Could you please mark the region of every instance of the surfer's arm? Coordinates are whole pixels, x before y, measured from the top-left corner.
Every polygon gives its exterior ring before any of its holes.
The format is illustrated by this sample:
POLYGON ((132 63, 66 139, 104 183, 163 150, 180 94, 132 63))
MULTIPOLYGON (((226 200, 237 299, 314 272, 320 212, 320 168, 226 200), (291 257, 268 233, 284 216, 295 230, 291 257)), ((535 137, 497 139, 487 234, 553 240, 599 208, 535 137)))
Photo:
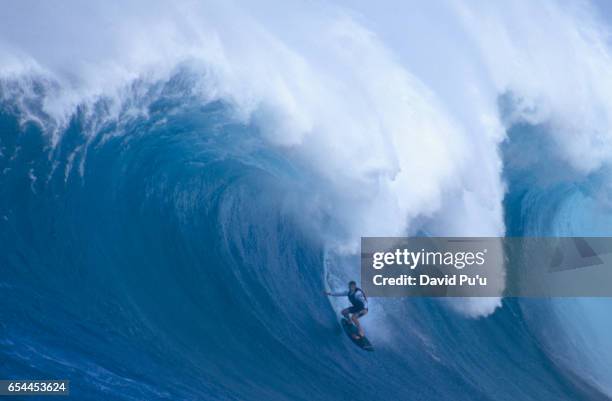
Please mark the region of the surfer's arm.
POLYGON ((343 296, 347 296, 348 295, 348 291, 342 291, 338 292, 327 292, 327 295, 337 297, 343 296))

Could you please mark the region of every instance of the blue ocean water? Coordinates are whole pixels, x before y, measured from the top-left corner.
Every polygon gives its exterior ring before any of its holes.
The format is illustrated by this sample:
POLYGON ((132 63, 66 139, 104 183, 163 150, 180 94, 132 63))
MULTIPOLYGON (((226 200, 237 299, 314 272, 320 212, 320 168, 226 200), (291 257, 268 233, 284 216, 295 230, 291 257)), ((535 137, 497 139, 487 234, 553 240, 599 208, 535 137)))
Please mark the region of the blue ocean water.
MULTIPOLYGON (((0 107, 0 189, 0 267, 0 377, 71 379, 71 398, 82 400, 334 400, 345 399, 360 400, 598 400, 609 399, 593 383, 595 373, 582 376, 573 367, 577 333, 554 310, 571 311, 571 307, 544 300, 504 299, 502 307, 486 318, 468 319, 434 299, 380 301, 370 315, 385 315, 386 335, 372 335, 377 351, 366 354, 352 345, 341 332, 336 313, 325 296, 326 234, 334 230, 334 216, 322 216, 315 222, 303 218, 317 189, 316 175, 284 149, 269 145, 258 126, 235 119, 231 105, 222 101, 201 102, 182 94, 185 84, 180 74, 149 98, 146 115, 93 123, 106 104, 74 113, 55 147, 44 133, 45 120, 23 122, 22 110, 8 99, 0 107)), ((509 234, 552 232, 560 216, 567 222, 563 203, 588 193, 562 182, 547 190, 526 179, 520 167, 507 165, 509 192, 504 206, 509 234)), ((531 144, 520 136, 530 127, 516 126, 502 152, 511 156, 515 145, 527 150, 531 144)), ((37 107, 35 95, 30 111, 37 107)))
POLYGON ((606 400, 612 398, 612 323, 609 299, 370 299, 370 312, 361 320, 376 352, 367 353, 355 347, 342 332, 337 317, 348 301, 323 295, 359 277, 359 237, 364 236, 611 236, 612 219, 612 61, 610 7, 601 1, 516 0, 509 2, 284 1, 128 1, 117 4, 93 0, 46 2, 24 0, 0 6, 0 379, 71 379, 71 400, 606 400))

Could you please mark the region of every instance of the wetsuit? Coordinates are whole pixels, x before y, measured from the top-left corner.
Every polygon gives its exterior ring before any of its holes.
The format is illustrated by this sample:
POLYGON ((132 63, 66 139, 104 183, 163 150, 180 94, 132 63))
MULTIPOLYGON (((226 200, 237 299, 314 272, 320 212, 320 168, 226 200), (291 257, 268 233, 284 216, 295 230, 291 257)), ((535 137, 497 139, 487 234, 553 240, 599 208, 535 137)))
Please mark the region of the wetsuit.
POLYGON ((357 314, 363 311, 368 309, 367 299, 364 293, 360 288, 356 288, 355 292, 346 291, 331 293, 332 296, 347 296, 352 305, 349 309, 348 312, 352 314, 357 314))

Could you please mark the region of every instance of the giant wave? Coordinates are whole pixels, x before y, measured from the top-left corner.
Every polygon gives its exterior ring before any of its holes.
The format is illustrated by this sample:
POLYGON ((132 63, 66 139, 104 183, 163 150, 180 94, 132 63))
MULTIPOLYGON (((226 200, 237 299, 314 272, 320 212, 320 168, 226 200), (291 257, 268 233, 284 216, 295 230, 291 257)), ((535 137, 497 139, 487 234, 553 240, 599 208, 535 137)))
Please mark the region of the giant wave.
POLYGON ((131 2, 120 9, 107 4, 65 2, 65 8, 42 4, 33 14, 27 1, 5 7, 1 28, 0 104, 0 298, 0 374, 7 378, 69 378, 79 399, 462 399, 609 399, 612 389, 606 369, 612 359, 605 300, 523 301, 497 298, 450 300, 374 300, 364 324, 378 351, 364 355, 340 334, 336 316, 343 303, 325 299, 322 291, 358 276, 358 239, 370 235, 607 235, 611 112, 608 103, 612 78, 603 11, 581 3, 515 2, 504 9, 447 2, 435 6, 355 3, 331 6, 323 3, 200 4, 184 1, 174 5, 131 2))

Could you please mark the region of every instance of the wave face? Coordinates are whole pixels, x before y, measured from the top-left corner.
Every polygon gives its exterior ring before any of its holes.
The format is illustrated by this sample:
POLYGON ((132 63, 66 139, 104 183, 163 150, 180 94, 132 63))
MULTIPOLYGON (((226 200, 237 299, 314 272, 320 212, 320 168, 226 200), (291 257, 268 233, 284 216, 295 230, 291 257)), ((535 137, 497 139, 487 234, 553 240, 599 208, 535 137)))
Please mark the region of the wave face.
POLYGON ((606 40, 606 10, 579 4, 517 1, 503 8, 441 2, 438 6, 298 3, 262 4, 177 2, 173 5, 131 2, 120 9, 101 3, 66 2, 66 8, 38 5, 36 14, 28 1, 8 6, 0 24, 0 304, 0 375, 4 378, 71 379, 71 395, 80 400, 233 399, 404 399, 543 400, 610 399, 612 388, 608 372, 612 357, 607 300, 425 299, 374 299, 364 324, 377 352, 363 353, 346 340, 336 320, 344 299, 327 300, 322 292, 358 276, 358 237, 372 235, 609 235, 611 215, 609 198, 612 66, 606 40), (25 20, 34 27, 24 34, 25 20))

